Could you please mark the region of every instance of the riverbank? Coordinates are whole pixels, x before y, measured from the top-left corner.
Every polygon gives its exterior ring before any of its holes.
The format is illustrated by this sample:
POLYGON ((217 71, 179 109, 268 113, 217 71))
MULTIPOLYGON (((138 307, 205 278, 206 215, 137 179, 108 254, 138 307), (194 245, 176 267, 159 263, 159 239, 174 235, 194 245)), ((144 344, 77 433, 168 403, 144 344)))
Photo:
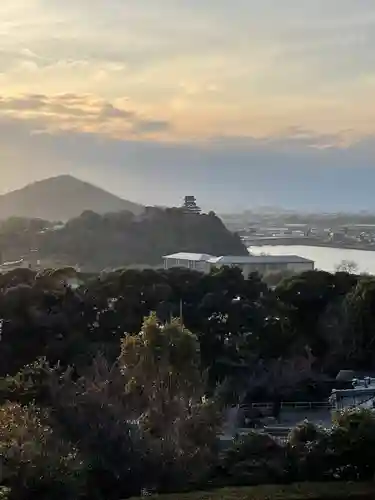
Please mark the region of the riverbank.
POLYGON ((358 250, 362 251, 375 252, 375 245, 370 245, 362 243, 337 243, 305 238, 266 238, 264 239, 243 239, 244 243, 249 247, 278 246, 301 246, 314 247, 331 248, 341 250, 358 250))
POLYGON ((365 273, 375 275, 375 251, 366 251, 358 249, 346 249, 334 247, 330 247, 306 245, 266 245, 262 246, 253 246, 248 248, 251 255, 271 255, 276 256, 285 255, 289 256, 294 255, 300 256, 313 261, 316 269, 333 272, 341 265, 343 261, 348 261, 356 264, 356 269, 358 273, 365 273))

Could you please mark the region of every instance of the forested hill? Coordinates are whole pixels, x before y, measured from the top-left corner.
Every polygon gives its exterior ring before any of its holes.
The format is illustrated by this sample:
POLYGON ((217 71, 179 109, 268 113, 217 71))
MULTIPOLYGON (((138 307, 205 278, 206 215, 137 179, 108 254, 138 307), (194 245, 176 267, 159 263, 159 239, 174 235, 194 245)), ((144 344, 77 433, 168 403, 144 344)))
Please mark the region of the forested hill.
POLYGON ((98 271, 132 265, 162 265, 162 255, 182 251, 210 253, 216 255, 246 255, 247 251, 238 236, 228 231, 221 220, 214 213, 198 215, 186 214, 177 208, 163 209, 151 207, 138 217, 130 212, 123 212, 100 215, 87 210, 82 215, 67 222, 64 227, 56 229, 48 223, 38 220, 12 219, 0 226, 0 246, 3 261, 16 260, 24 258, 32 263, 39 259, 46 266, 77 265, 86 271, 98 271))
POLYGON ((80 180, 68 175, 63 175, 36 182, 16 191, 0 195, 0 219, 4 220, 10 217, 26 217, 65 221, 78 216, 85 210, 92 210, 99 213, 117 212, 127 210, 135 214, 143 213, 144 206, 125 200, 89 183, 80 180))

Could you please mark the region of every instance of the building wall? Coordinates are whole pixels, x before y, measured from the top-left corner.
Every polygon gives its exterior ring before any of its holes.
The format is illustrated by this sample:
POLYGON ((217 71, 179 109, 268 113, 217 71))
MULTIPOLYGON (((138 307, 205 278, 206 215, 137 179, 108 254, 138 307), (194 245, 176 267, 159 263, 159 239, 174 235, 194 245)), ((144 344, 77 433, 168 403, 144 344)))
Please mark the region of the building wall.
MULTIPOLYGON (((245 264, 239 264, 234 267, 240 267, 246 279, 252 273, 258 273, 261 275, 281 272, 286 271, 292 271, 298 273, 314 269, 314 264, 309 262, 304 263, 292 263, 282 262, 284 263, 252 264, 251 263, 245 264)), ((179 268, 185 268, 205 273, 209 273, 214 266, 204 261, 194 261, 170 259, 164 259, 164 269, 179 268)), ((215 267, 224 267, 219 264, 215 267)))
POLYGON ((297 273, 302 273, 302 272, 314 270, 314 263, 312 262, 305 262, 301 263, 292 263, 287 265, 287 269, 291 271, 293 271, 297 273))
POLYGON ((272 263, 268 264, 249 264, 244 267, 244 273, 245 277, 249 277, 247 276, 252 273, 257 273, 261 275, 263 275, 271 273, 276 273, 287 270, 287 264, 282 263, 280 264, 275 263, 272 263))
POLYGON ((209 273, 211 269, 211 265, 204 261, 194 261, 182 259, 181 260, 173 259, 164 259, 164 269, 180 268, 184 268, 198 271, 204 273, 209 273))
POLYGON ((210 273, 212 267, 210 263, 202 261, 198 262, 196 262, 196 270, 207 274, 210 273))

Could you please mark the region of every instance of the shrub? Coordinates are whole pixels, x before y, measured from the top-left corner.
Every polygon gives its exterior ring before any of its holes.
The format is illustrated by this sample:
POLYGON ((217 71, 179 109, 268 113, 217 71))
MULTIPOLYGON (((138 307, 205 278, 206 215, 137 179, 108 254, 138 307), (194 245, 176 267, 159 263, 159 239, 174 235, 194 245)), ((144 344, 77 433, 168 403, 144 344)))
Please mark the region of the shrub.
POLYGON ((373 411, 365 409, 352 409, 337 414, 335 420, 335 424, 330 434, 327 450, 327 454, 330 458, 330 465, 333 475, 342 479, 357 480, 365 480, 374 478, 375 468, 375 415, 373 411))
POLYGON ((314 424, 308 421, 304 421, 293 428, 288 437, 288 441, 289 445, 297 447, 302 446, 320 439, 324 433, 323 429, 321 429, 314 424))
POLYGON ((288 471, 285 448, 269 435, 253 432, 248 435, 236 441, 233 446, 224 452, 220 460, 216 473, 216 481, 223 485, 251 485, 284 482, 287 476, 288 471))
MULTIPOLYGON (((373 500, 375 491, 373 484, 361 483, 357 484, 344 482, 342 483, 307 483, 295 484, 287 486, 270 486, 270 485, 251 487, 231 488, 226 488, 208 492, 197 492, 182 494, 156 496, 155 500, 373 500)), ((154 499, 154 497, 150 497, 150 500, 154 499)))
POLYGON ((69 499, 77 497, 83 485, 84 475, 84 465, 76 449, 68 443, 60 439, 50 426, 49 415, 44 411, 34 406, 24 406, 9 403, 0 408, 0 461, 2 475, 1 483, 10 488, 9 498, 19 500, 26 499, 30 500, 34 498, 40 500, 44 498, 69 499))
POLYGON ((24 366, 16 375, 0 378, 0 404, 4 404, 9 401, 23 405, 27 405, 35 401, 39 404, 47 405, 50 401, 50 387, 52 380, 58 377, 62 377, 64 373, 60 366, 56 366, 52 367, 45 358, 39 358, 33 363, 24 366))
POLYGON ((157 463, 153 469, 150 446, 133 417, 131 405, 124 393, 124 379, 116 366, 109 366, 104 358, 98 356, 91 367, 87 369, 81 377, 77 379, 67 376, 63 379, 57 377, 51 387, 52 415, 62 434, 70 441, 75 443, 88 466, 87 481, 87 494, 90 499, 103 498, 107 500, 123 498, 138 494, 154 480, 150 476, 150 471, 159 469, 157 463))
POLYGON ((375 468, 375 414, 367 409, 352 409, 336 414, 333 428, 328 431, 316 427, 310 423, 306 422, 296 427, 289 436, 288 449, 293 479, 298 480, 356 480, 368 480, 374 478, 375 468))
POLYGON ((288 437, 288 446, 287 450, 288 456, 288 461, 290 469, 290 477, 294 480, 323 480, 327 475, 327 440, 330 434, 323 429, 308 421, 304 421, 296 426, 290 433, 288 437))

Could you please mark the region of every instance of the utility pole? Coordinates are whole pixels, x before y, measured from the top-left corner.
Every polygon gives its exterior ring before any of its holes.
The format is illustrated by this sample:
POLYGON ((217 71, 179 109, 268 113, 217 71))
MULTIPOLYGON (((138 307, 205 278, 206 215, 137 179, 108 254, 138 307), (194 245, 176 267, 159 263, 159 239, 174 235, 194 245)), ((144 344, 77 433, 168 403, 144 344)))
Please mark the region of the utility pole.
POLYGON ((180 300, 180 323, 182 327, 183 325, 183 302, 181 298, 180 300))

